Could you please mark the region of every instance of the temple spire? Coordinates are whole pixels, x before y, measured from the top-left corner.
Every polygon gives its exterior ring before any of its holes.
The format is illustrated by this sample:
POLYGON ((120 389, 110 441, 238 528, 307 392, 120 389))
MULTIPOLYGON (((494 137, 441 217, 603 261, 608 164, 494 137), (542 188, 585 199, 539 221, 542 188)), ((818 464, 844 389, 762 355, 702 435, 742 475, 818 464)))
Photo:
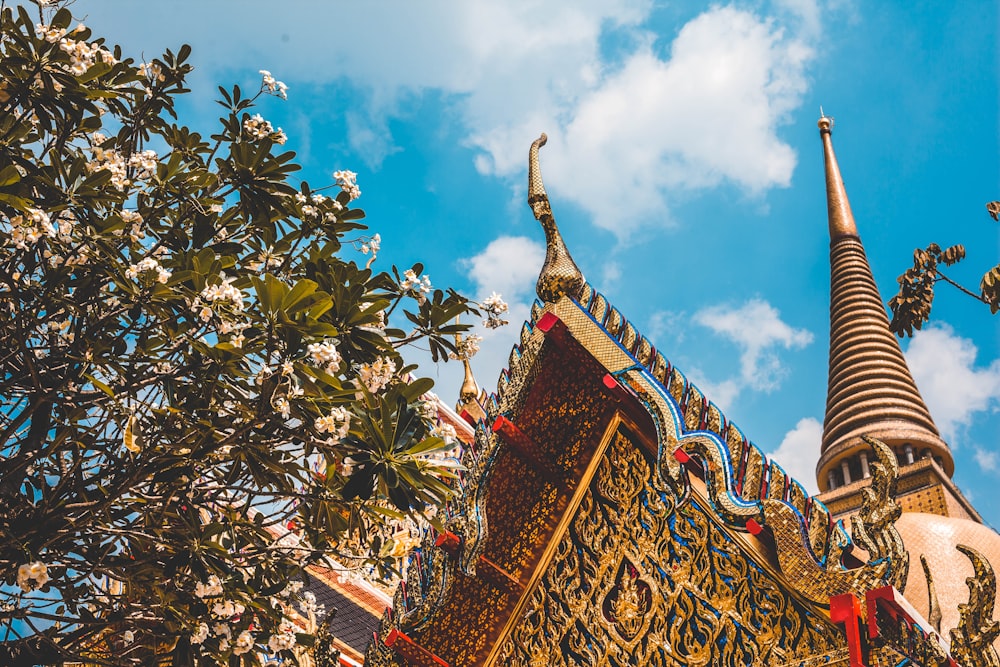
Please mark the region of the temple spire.
POLYGON ((942 440, 911 375, 897 340, 890 330, 886 312, 861 243, 833 149, 831 136, 832 120, 824 115, 818 123, 824 150, 831 250, 831 318, 828 391, 820 460, 817 466, 818 487, 824 491, 862 479, 867 473, 867 447, 859 436, 866 435, 883 441, 893 448, 903 465, 928 456, 934 458, 949 477, 953 474, 954 464, 948 445, 942 440))
POLYGON ((529 151, 528 202, 536 219, 541 223, 546 239, 546 258, 536 285, 536 292, 543 302, 549 303, 554 302, 565 294, 578 299, 585 284, 584 276, 571 257, 558 230, 543 183, 538 158, 539 148, 547 143, 547 135, 542 133, 540 137, 532 143, 529 151))
POLYGON ((824 149, 826 184, 829 227, 831 240, 846 236, 859 236, 833 148, 831 138, 833 123, 833 119, 823 115, 818 122, 824 149))

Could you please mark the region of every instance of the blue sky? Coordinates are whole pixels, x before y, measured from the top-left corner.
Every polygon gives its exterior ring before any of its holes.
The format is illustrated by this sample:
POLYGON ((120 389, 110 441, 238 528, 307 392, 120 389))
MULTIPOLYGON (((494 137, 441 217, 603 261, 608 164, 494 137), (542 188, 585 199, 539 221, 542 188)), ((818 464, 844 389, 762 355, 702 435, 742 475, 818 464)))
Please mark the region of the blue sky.
MULTIPOLYGON (((257 88, 264 68, 289 85, 289 100, 264 99, 258 111, 286 132, 312 186, 328 183, 335 168, 357 170, 368 222, 384 238, 378 266, 423 262, 436 287, 450 285, 478 297, 498 290, 511 302, 515 321, 525 318, 543 253, 542 235, 525 203, 527 146, 543 130, 551 137, 540 158, 550 198, 568 246, 587 277, 759 445, 813 490, 827 376, 829 264, 821 146, 816 127, 820 104, 835 119, 834 142, 858 225, 884 299, 888 299, 917 245, 965 243, 969 255, 954 276, 975 287, 982 272, 1000 260, 1000 237, 983 204, 1000 196, 998 165, 998 7, 988 0, 956 3, 782 0, 712 4, 639 0, 342 3, 322 2, 78 0, 72 8, 88 25, 139 58, 190 42, 197 71, 182 112, 188 125, 211 132, 216 85, 257 88)), ((1000 320, 966 296, 941 289, 931 328, 904 345, 918 384, 956 458, 956 481, 994 528, 1000 524, 995 484, 1000 478, 1000 320)), ((487 336, 473 363, 479 382, 491 390, 518 330, 513 326, 487 336)), ((427 370, 438 379, 438 393, 451 402, 461 381, 459 366, 427 370)))

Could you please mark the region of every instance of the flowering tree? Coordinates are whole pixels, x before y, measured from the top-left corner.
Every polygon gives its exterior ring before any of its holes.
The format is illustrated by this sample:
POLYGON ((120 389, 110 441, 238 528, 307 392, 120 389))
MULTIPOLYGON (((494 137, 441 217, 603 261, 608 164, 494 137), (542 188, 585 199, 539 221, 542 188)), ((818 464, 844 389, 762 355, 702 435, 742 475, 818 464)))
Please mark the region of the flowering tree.
MULTIPOLYGON (((293 182, 294 153, 282 150, 286 135, 252 110, 267 95, 285 98, 287 88, 266 71, 256 95, 220 89, 226 112, 216 133, 206 137, 176 122, 174 99, 186 90, 188 46, 147 63, 134 62, 74 21, 69 9, 40 0, 36 16, 21 7, 0 9, 0 338, 0 574, 0 664, 52 664, 74 659, 99 664, 257 664, 260 653, 289 657, 313 639, 292 623, 303 565, 329 554, 348 564, 381 566, 395 548, 383 525, 427 513, 452 494, 446 461, 432 455, 450 446, 420 401, 433 382, 414 378, 399 349, 419 341, 436 360, 455 352, 456 317, 476 307, 454 291, 434 290, 422 267, 377 273, 372 268, 381 238, 367 235, 353 202, 360 194, 354 172, 338 171, 325 189, 293 182), (297 536, 275 540, 276 528, 297 527, 297 536)), ((494 324, 506 306, 497 298, 484 308, 494 324)))

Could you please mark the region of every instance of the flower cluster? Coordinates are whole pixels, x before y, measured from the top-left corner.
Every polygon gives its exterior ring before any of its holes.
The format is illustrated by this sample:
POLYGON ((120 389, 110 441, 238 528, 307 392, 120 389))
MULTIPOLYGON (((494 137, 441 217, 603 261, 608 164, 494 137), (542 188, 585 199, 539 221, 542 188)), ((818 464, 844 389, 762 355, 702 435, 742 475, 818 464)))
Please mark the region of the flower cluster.
POLYGON ((217 597, 222 595, 224 591, 219 578, 215 575, 210 575, 208 579, 207 583, 197 583, 195 589, 195 595, 200 598, 213 597, 217 597))
POLYGON ((228 278, 223 274, 219 283, 207 285, 196 299, 192 308, 203 321, 208 321, 220 306, 227 306, 233 311, 238 313, 243 311, 244 305, 242 292, 231 284, 236 278, 228 278))
POLYGON ((404 271, 404 279, 400 284, 400 288, 404 293, 409 292, 421 302, 426 298, 424 295, 431 292, 433 289, 428 275, 419 276, 411 269, 404 271))
POLYGON ((228 599, 219 601, 214 603, 211 610, 212 615, 221 619, 228 619, 240 615, 246 610, 243 604, 228 599))
POLYGON ((484 325, 491 329, 495 329, 501 326, 508 324, 507 320, 501 318, 500 315, 508 311, 509 307, 507 303, 503 301, 500 294, 493 292, 488 298, 483 301, 481 305, 488 318, 483 321, 484 325))
POLYGON ((258 71, 262 76, 262 80, 261 91, 283 98, 281 99, 287 99, 287 85, 284 83, 275 79, 269 71, 265 70, 258 71))
POLYGON ((135 264, 131 264, 125 274, 128 279, 137 279, 139 275, 148 272, 156 272, 156 278, 157 282, 164 284, 171 278, 172 272, 162 267, 156 259, 151 257, 146 257, 135 264))
MULTIPOLYGON (((70 61, 68 71, 77 76, 83 75, 98 61, 103 62, 109 65, 114 65, 117 61, 109 51, 99 44, 89 44, 85 41, 71 39, 63 36, 59 41, 59 46, 62 51, 68 54, 70 61)), ((50 38, 53 33, 53 29, 40 23, 36 28, 37 33, 39 28, 45 29, 44 33, 46 41, 52 41, 50 38)), ((85 26, 81 25, 74 29, 74 33, 85 31, 85 26)))
MULTIPOLYGON (((58 43, 61 50, 69 55, 70 61, 68 71, 77 76, 83 75, 99 60, 113 66, 117 62, 111 53, 98 44, 89 45, 85 42, 68 38, 66 29, 40 23, 35 26, 37 36, 52 44, 58 43)), ((82 32, 87 28, 81 24, 76 27, 71 34, 82 32)))
POLYGON ((252 634, 248 631, 243 631, 237 638, 233 646, 233 655, 240 655, 248 652, 253 649, 255 643, 252 634))
POLYGON ((381 248, 381 235, 377 233, 361 243, 360 249, 362 253, 367 254, 371 253, 373 260, 381 248))
POLYGON ((195 645, 203 643, 205 639, 207 639, 209 632, 209 626, 202 621, 191 635, 190 642, 195 645))
POLYGON ((333 374, 337 371, 342 359, 340 354, 334 342, 328 340, 320 343, 312 343, 308 345, 307 350, 310 357, 314 365, 319 367, 323 367, 328 373, 333 374))
POLYGON ((257 114, 244 120, 243 125, 244 132, 254 141, 258 141, 269 137, 275 143, 282 145, 286 142, 287 137, 280 127, 275 131, 270 121, 265 120, 260 114, 257 114))
POLYGON ((449 356, 451 359, 462 360, 466 360, 470 359, 478 353, 482 337, 474 334, 469 334, 456 343, 456 352, 450 353, 449 356))
POLYGON ((45 586, 49 579, 46 565, 40 561, 36 561, 31 563, 20 565, 17 572, 17 585, 25 592, 45 586))
POLYGON ((51 26, 40 23, 36 25, 36 35, 41 38, 50 43, 58 43, 66 34, 66 29, 51 26))
POLYGON ((340 170, 333 173, 333 177, 340 188, 346 193, 352 201, 361 197, 361 192, 357 184, 357 173, 346 170, 340 170))
POLYGON ((39 209, 29 208, 24 216, 20 215, 10 219, 11 227, 11 239, 17 249, 26 249, 29 245, 33 245, 44 236, 53 237, 57 234, 57 229, 53 226, 47 213, 39 209))
POLYGON ((92 145, 90 150, 94 159, 88 163, 87 168, 92 173, 101 170, 108 170, 111 174, 111 184, 118 189, 124 189, 132 185, 132 180, 129 176, 129 168, 133 171, 132 177, 139 180, 148 179, 155 175, 158 162, 158 157, 155 151, 147 150, 137 153, 133 153, 127 160, 116 150, 112 148, 105 149, 101 146, 108 140, 102 133, 94 133, 91 139, 92 145))
POLYGON ((391 382, 396 371, 395 363, 390 359, 384 357, 380 357, 370 364, 363 364, 358 371, 358 377, 371 394, 376 394, 386 387, 391 382))
POLYGON ((143 217, 138 211, 133 211, 123 210, 119 215, 126 224, 131 224, 131 228, 129 233, 130 237, 133 241, 138 241, 145 237, 145 233, 142 227, 143 217))
POLYGON ((268 646, 274 654, 282 650, 290 650, 296 645, 295 629, 294 625, 287 619, 283 619, 280 624, 277 632, 271 635, 268 641, 268 646))
POLYGON ((319 433, 329 433, 331 438, 335 440, 340 440, 348 434, 350 428, 351 416, 350 412, 344 407, 339 406, 331 409, 330 414, 319 417, 315 420, 314 426, 319 433))

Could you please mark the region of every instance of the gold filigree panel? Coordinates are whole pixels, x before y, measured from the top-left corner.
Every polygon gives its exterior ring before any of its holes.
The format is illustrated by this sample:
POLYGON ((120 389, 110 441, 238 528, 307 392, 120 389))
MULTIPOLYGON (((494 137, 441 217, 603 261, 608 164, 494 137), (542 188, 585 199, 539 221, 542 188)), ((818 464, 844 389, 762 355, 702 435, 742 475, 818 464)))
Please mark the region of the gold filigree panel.
POLYGON ((732 666, 797 664, 809 656, 834 653, 843 646, 837 630, 826 620, 811 613, 741 551, 737 545, 694 500, 677 506, 674 494, 658 480, 646 455, 621 431, 605 455, 548 568, 492 664, 532 667, 567 665, 728 665, 732 666))

